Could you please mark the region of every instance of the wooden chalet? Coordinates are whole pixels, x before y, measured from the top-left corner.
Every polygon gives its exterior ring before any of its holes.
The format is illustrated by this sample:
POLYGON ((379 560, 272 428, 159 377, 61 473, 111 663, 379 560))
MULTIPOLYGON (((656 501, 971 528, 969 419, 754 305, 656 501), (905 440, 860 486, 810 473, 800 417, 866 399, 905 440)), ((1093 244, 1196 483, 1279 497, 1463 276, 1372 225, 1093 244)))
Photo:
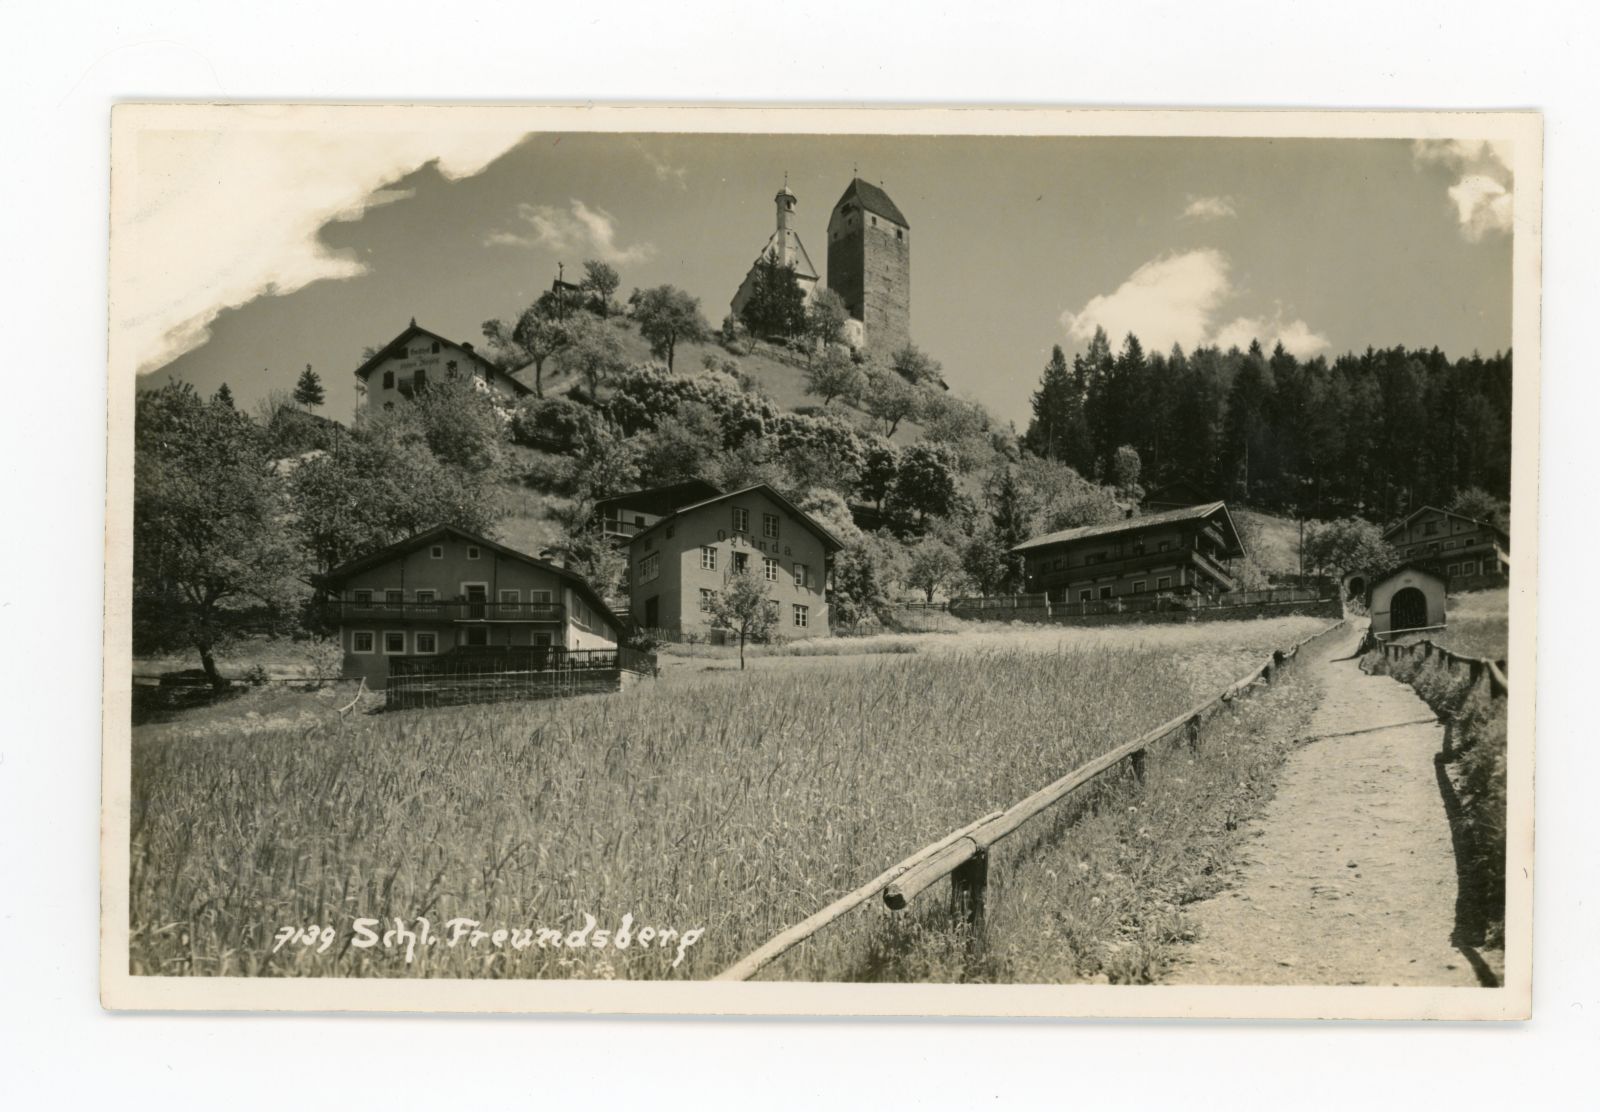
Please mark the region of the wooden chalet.
POLYGON ((1076 527, 1030 539, 1011 550, 1023 558, 1027 593, 1047 593, 1052 602, 1082 603, 1134 596, 1151 596, 1164 593, 1215 595, 1236 589, 1231 562, 1246 555, 1244 546, 1224 502, 1215 502, 1129 518, 1106 524, 1076 527))
POLYGON ((1509 535, 1492 524, 1432 506, 1423 506, 1386 530, 1383 536, 1403 560, 1444 577, 1452 591, 1501 584, 1510 570, 1509 535))
POLYGON ((593 512, 594 520, 608 540, 624 546, 633 536, 683 507, 720 496, 721 490, 709 482, 697 479, 622 493, 596 501, 593 512))

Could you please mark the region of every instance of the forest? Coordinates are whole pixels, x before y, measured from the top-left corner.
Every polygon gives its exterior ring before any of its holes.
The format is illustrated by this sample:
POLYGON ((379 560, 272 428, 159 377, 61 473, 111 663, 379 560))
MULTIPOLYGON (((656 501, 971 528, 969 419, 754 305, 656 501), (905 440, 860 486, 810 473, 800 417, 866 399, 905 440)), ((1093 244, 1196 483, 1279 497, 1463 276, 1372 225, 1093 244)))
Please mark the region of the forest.
POLYGON ((1181 478, 1230 503, 1316 518, 1356 516, 1384 524, 1423 504, 1446 504, 1461 490, 1477 488, 1506 500, 1510 488, 1512 353, 1451 359, 1438 349, 1392 348, 1301 360, 1277 344, 1269 355, 1254 341, 1246 351, 1201 347, 1187 354, 1175 345, 1167 355, 1147 352, 1131 332, 1116 353, 1099 329, 1087 349, 1069 362, 1058 345, 1043 373, 1024 441, 1026 449, 1103 481, 1114 475, 1117 449, 1131 445, 1141 458, 1141 482, 1147 490, 1181 478))

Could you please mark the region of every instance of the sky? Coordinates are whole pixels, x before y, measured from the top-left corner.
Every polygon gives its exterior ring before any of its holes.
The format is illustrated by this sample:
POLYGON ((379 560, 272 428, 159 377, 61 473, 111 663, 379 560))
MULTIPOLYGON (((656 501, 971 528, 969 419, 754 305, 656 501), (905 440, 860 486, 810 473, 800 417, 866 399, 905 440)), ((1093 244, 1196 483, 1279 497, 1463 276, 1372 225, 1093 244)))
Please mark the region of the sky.
POLYGON ((1511 157, 1502 146, 1456 140, 976 137, 513 133, 315 134, 156 132, 141 135, 128 243, 168 264, 113 274, 113 319, 134 338, 143 386, 183 377, 208 394, 225 380, 244 407, 314 366, 328 388, 327 415, 349 419, 363 349, 392 340, 411 320, 454 340, 479 342, 484 319, 514 316, 548 286, 561 262, 572 279, 586 258, 604 258, 621 272, 621 292, 670 282, 691 292, 714 326, 775 225, 773 196, 788 176, 800 238, 825 274, 827 216, 854 174, 882 185, 910 220, 912 338, 943 366, 951 387, 1021 427, 1052 345, 1081 351, 1099 325, 1118 343, 1133 330, 1148 349, 1277 342, 1303 356, 1396 345, 1440 348, 1452 357, 1511 345, 1511 157))

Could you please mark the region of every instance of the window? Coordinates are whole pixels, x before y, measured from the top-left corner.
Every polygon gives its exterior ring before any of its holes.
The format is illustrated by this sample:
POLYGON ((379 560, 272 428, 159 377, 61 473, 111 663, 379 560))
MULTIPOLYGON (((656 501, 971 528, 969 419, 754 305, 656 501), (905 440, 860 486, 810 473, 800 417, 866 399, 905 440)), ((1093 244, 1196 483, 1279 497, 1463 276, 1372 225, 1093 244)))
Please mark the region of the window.
POLYGON ((794 583, 796 587, 809 589, 811 585, 810 581, 809 572, 807 565, 798 562, 793 565, 794 583))
POLYGON ((394 371, 384 371, 382 383, 384 389, 393 389, 395 382, 395 376, 394 371))
POLYGON ((1455 542, 1452 540, 1449 540, 1442 542, 1441 549, 1448 550, 1455 547, 1455 542))
POLYGON ((440 342, 436 340, 431 343, 430 350, 432 354, 439 354, 441 350, 440 342))
POLYGON ((373 591, 369 589, 358 589, 353 592, 353 600, 356 607, 362 609, 367 609, 371 607, 373 599, 373 591))
POLYGON ((1113 594, 1113 588, 1110 586, 1103 586, 1099 588, 1099 598, 1103 600, 1112 598, 1113 594))
POLYGON ((1093 596, 1092 591, 1093 590, 1085 589, 1079 591, 1079 603, 1087 603, 1091 601, 1093 596))
POLYGON ((1438 527, 1437 522, 1429 521, 1424 524, 1424 536, 1432 536, 1436 534, 1438 527))
POLYGON ((416 603, 428 609, 433 609, 436 602, 437 596, 436 591, 429 589, 419 589, 414 592, 414 596, 416 603))
POLYGON ((896 236, 897 240, 903 240, 903 230, 896 228, 896 236))
POLYGON ((403 609, 403 590, 397 589, 385 589, 385 609, 395 611, 403 609))
POLYGON ((739 507, 732 507, 732 530, 736 533, 747 533, 749 529, 749 513, 747 509, 739 507))
POLYGON ((780 562, 776 559, 769 557, 764 557, 765 578, 769 581, 775 582, 779 580, 780 574, 780 562))
POLYGON ((732 571, 737 574, 742 574, 748 572, 748 565, 749 561, 748 554, 741 552, 735 552, 732 557, 733 563, 732 571))
POLYGON ((875 215, 870 217, 871 222, 871 226, 876 227, 877 225, 877 219, 875 215))
POLYGON ((414 637, 416 655, 432 655, 437 653, 437 633, 430 631, 417 631, 414 637))
POLYGON ((454 380, 457 377, 458 367, 457 361, 451 360, 446 362, 446 368, 447 378, 454 380))
POLYGON ((763 536, 767 538, 774 539, 778 538, 779 534, 778 528, 779 520, 777 515, 763 513, 763 536))
POLYGON ((413 388, 419 390, 425 388, 427 384, 427 373, 425 368, 417 368, 413 374, 413 388))
POLYGON ((660 554, 656 553, 645 557, 638 562, 638 583, 643 584, 653 581, 658 578, 660 569, 660 554))
POLYGON ((444 547, 441 545, 433 545, 430 549, 430 559, 442 559, 444 555, 444 547))
POLYGON ((643 549, 647 552, 653 551, 655 546, 654 538, 647 536, 644 540, 643 545, 643 549))
POLYGON ((404 655, 406 638, 404 631, 385 631, 383 635, 383 655, 404 655))
POLYGON ((1063 570, 1064 564, 1064 558, 1058 557, 1053 560, 1051 567, 1053 571, 1059 571, 1063 570))
POLYGON ((646 524, 644 515, 635 515, 634 522, 635 527, 642 530, 646 524))
POLYGON ((554 600, 553 592, 550 590, 534 590, 530 589, 528 592, 528 600, 530 603, 551 604, 554 600))
POLYGON ((481 556, 481 549, 477 546, 468 546, 466 552, 466 558, 469 560, 478 560, 481 556))
POLYGON ((351 652, 357 654, 370 654, 374 652, 375 642, 375 635, 373 631, 352 631, 351 638, 351 652))
POLYGON ((713 571, 717 569, 717 550, 711 546, 701 546, 700 551, 700 565, 703 570, 709 570, 713 571))
POLYGON ((669 525, 664 532, 667 539, 672 539, 675 534, 675 526, 669 525))
POLYGON ((699 591, 699 609, 703 612, 710 612, 714 607, 716 600, 716 592, 710 589, 702 588, 699 591))
POLYGON ((488 628, 483 626, 470 626, 465 629, 465 645, 469 647, 488 647, 488 628))
POLYGON ((1157 584, 1157 591, 1170 590, 1172 585, 1172 581, 1170 576, 1158 577, 1157 584))
POLYGON ((1085 565, 1093 565, 1105 562, 1105 552, 1098 552, 1090 554, 1085 557, 1085 565))
POLYGON ((520 589, 501 589, 499 592, 500 610, 504 612, 515 613, 520 610, 521 594, 520 589))
POLYGON ((1460 571, 1460 564, 1450 564, 1447 568, 1447 574, 1452 577, 1458 575, 1460 571))
POLYGON ((1163 540, 1158 543, 1158 551, 1168 551, 1170 542, 1163 540))
POLYGON ((793 604, 793 625, 798 628, 804 628, 808 627, 809 621, 809 607, 801 604, 793 604))
POLYGON ((1133 581, 1132 588, 1133 593, 1138 594, 1145 593, 1147 586, 1147 581, 1143 580, 1133 581))

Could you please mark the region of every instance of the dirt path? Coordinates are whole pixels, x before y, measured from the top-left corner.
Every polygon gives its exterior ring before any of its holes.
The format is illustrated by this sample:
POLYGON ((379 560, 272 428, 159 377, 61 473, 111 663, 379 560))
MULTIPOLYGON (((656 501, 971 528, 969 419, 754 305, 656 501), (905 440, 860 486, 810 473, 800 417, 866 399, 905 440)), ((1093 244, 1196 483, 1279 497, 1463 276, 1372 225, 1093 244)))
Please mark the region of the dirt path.
POLYGON ((1186 908, 1198 932, 1161 984, 1474 985, 1481 983, 1466 955, 1451 944, 1458 884, 1451 832, 1434 763, 1444 736, 1428 707, 1407 687, 1388 678, 1363 674, 1353 658, 1361 633, 1359 626, 1320 644, 1313 659, 1324 696, 1306 732, 1314 740, 1293 753, 1283 766, 1275 795, 1261 815, 1246 825, 1232 885, 1219 895, 1186 908))

